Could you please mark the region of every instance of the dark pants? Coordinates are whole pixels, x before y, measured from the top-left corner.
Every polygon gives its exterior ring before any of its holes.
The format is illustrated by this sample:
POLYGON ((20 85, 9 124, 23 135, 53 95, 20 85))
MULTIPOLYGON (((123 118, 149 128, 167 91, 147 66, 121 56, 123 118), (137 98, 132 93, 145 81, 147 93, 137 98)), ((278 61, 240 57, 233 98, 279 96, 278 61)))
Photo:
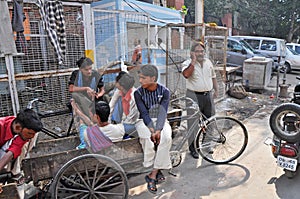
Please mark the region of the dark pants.
MULTIPOLYGON (((211 91, 205 94, 196 92, 189 90, 187 90, 186 96, 194 100, 198 105, 200 110, 204 115, 207 119, 215 114, 215 108, 213 96, 211 91)), ((194 145, 193 142, 197 132, 200 129, 196 128, 192 135, 190 136, 188 140, 189 148, 190 151, 195 151, 194 145)), ((187 125, 188 125, 188 129, 190 129, 195 120, 199 120, 198 119, 194 119, 192 120, 188 120, 187 125)), ((189 110, 187 112, 188 115, 191 115, 193 111, 189 110)))

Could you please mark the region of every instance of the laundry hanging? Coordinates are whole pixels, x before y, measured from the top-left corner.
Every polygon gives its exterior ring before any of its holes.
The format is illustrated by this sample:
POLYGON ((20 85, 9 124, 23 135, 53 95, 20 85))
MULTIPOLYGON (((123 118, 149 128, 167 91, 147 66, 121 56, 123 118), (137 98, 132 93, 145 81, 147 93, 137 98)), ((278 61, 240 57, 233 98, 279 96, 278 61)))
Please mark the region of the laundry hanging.
POLYGON ((59 65, 62 65, 64 61, 66 52, 66 38, 65 23, 63 11, 63 6, 61 1, 57 0, 38 0, 37 3, 43 23, 44 28, 47 32, 51 43, 53 45, 58 58, 59 65))
POLYGON ((27 45, 24 34, 24 29, 23 22, 26 18, 25 15, 23 11, 22 1, 20 1, 20 3, 16 0, 14 0, 13 3, 12 22, 12 29, 17 33, 17 37, 15 42, 16 46, 17 52, 22 53, 26 53, 27 51, 27 45))

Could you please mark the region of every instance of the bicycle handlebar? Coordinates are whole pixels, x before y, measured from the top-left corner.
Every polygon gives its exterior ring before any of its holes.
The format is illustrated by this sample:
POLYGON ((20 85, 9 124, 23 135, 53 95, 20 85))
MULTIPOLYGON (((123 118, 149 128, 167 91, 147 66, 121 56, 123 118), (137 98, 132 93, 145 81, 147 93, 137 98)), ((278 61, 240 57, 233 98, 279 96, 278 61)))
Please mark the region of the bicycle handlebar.
POLYGON ((175 98, 177 99, 170 100, 170 103, 171 105, 174 104, 176 105, 176 102, 183 101, 185 101, 185 105, 186 104, 184 109, 187 110, 193 110, 195 112, 199 112, 199 107, 197 103, 192 99, 188 97, 182 96, 184 97, 175 98))
POLYGON ((28 103, 27 107, 28 109, 32 109, 33 108, 33 104, 36 103, 40 102, 45 103, 45 100, 39 99, 40 98, 36 98, 32 100, 28 103))

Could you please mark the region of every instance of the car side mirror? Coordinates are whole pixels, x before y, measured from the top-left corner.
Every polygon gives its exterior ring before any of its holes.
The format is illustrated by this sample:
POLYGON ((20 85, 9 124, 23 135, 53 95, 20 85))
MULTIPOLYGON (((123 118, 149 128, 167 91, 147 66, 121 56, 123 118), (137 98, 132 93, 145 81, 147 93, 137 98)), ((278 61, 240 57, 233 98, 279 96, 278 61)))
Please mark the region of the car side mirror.
POLYGON ((241 53, 243 54, 247 54, 247 51, 244 49, 242 49, 241 53))

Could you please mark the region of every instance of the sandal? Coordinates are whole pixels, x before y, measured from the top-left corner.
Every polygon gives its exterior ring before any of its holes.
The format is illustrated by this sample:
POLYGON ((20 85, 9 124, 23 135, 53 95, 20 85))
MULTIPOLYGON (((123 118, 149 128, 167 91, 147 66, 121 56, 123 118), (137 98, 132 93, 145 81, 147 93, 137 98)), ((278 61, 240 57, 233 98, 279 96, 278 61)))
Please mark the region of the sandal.
POLYGON ((158 184, 159 183, 165 182, 166 178, 165 177, 161 171, 162 170, 159 170, 156 176, 156 180, 158 184))
POLYGON ((157 190, 156 184, 156 180, 151 178, 147 175, 146 174, 145 179, 147 183, 147 187, 148 191, 154 194, 156 194, 157 190))

